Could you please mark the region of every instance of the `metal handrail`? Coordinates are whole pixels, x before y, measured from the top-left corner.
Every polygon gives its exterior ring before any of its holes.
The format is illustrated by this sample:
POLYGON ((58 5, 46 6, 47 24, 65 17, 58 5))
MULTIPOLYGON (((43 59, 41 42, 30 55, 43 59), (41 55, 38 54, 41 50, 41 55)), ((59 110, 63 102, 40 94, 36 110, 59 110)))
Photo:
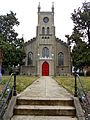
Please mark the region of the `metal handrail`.
POLYGON ((10 76, 9 80, 7 81, 6 86, 5 86, 3 91, 2 92, 1 97, 0 95, 0 99, 1 101, 5 93, 10 82, 13 75, 13 72, 10 76))
POLYGON ((6 108, 7 108, 9 102, 12 96, 16 96, 16 72, 15 72, 10 75, 10 78, 8 80, 4 88, 4 90, 2 92, 1 96, 0 96, 0 118, 2 118, 5 112, 6 108), (9 85, 12 79, 12 76, 14 75, 14 82, 11 88, 9 88, 9 85), (6 93, 8 94, 5 96, 6 93), (8 93, 7 90, 8 90, 8 93), (9 89, 9 90, 8 89, 9 89))
POLYGON ((82 92, 84 93, 84 97, 85 96, 88 103, 89 105, 90 103, 89 99, 88 101, 88 96, 86 92, 83 84, 81 80, 79 75, 77 74, 76 74, 80 84, 82 88, 82 92))
POLYGON ((84 86, 81 79, 80 80, 80 76, 76 73, 75 74, 75 88, 74 95, 75 97, 79 97, 81 103, 82 103, 85 115, 86 120, 90 120, 89 119, 88 115, 90 111, 90 100, 86 91, 85 90, 84 86), (77 78, 80 84, 81 88, 82 89, 79 88, 77 82, 77 78))

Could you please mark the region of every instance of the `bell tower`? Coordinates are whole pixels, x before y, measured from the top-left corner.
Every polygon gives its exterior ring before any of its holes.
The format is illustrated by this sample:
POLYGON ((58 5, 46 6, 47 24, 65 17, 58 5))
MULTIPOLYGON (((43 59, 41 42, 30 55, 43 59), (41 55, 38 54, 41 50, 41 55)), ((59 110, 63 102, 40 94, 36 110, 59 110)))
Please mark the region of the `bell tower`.
POLYGON ((54 61, 55 57, 54 55, 55 51, 55 34, 54 19, 54 3, 52 3, 52 6, 51 11, 41 11, 41 7, 39 2, 38 9, 38 22, 36 34, 37 41, 38 53, 38 70, 37 68, 38 72, 36 72, 40 75, 41 74, 42 76, 42 65, 44 62, 48 62, 47 63, 49 67, 49 75, 53 75, 54 73, 54 63, 55 59, 54 61))
POLYGON ((52 11, 41 11, 40 3, 39 1, 38 10, 38 19, 37 32, 37 36, 41 36, 41 33, 43 38, 43 34, 45 36, 46 35, 50 36, 51 35, 55 35, 55 31, 54 22, 54 3, 52 3, 52 11))

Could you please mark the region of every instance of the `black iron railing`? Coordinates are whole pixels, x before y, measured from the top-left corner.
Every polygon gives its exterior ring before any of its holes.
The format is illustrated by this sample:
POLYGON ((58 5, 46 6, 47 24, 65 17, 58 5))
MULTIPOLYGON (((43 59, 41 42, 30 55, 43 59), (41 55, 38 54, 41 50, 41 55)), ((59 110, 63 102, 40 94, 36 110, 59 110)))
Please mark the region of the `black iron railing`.
POLYGON ((83 84, 81 79, 80 78, 80 77, 76 72, 74 76, 75 76, 75 84, 74 89, 75 87, 74 93, 74 97, 79 97, 79 99, 81 103, 85 116, 86 120, 90 120, 89 116, 90 112, 90 98, 88 97, 88 93, 86 92, 83 84))
POLYGON ((16 96, 16 72, 15 72, 13 73, 12 73, 9 79, 6 84, 6 86, 5 86, 3 91, 0 97, 0 118, 2 118, 4 114, 6 109, 7 109, 8 105, 9 102, 12 97, 12 96, 16 96), (11 81, 13 76, 14 77, 13 82, 12 86, 11 83, 11 81))

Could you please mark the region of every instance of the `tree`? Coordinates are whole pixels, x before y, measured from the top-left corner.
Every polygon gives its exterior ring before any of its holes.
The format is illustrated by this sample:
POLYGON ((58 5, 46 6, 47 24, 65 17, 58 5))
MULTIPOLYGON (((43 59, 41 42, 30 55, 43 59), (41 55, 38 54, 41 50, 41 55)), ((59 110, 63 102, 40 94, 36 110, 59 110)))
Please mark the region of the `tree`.
POLYGON ((74 46, 71 53, 73 66, 77 68, 75 69, 83 69, 83 67, 88 66, 90 66, 90 10, 88 10, 87 6, 84 6, 83 4, 82 8, 78 8, 76 11, 75 9, 73 14, 72 12, 72 16, 71 19, 73 20, 74 26, 73 30, 72 35, 68 36, 70 35, 66 35, 67 38, 70 45, 73 43, 74 43, 74 46))
POLYGON ((84 41, 86 38, 88 42, 89 45, 90 43, 90 10, 87 9, 87 6, 82 6, 82 8, 78 8, 78 10, 74 10, 74 13, 72 13, 72 17, 71 17, 73 21, 74 25, 74 30, 75 28, 78 32, 79 33, 82 35, 84 41))
POLYGON ((24 47, 24 42, 23 38, 16 38, 18 37, 18 33, 15 32, 14 27, 14 26, 18 26, 19 24, 17 17, 16 19, 16 14, 14 14, 11 10, 10 14, 5 15, 1 15, 0 18, 0 48, 2 49, 3 53, 3 66, 6 68, 11 69, 14 64, 15 66, 19 64, 20 65, 24 64, 23 63, 23 60, 25 56, 24 47))

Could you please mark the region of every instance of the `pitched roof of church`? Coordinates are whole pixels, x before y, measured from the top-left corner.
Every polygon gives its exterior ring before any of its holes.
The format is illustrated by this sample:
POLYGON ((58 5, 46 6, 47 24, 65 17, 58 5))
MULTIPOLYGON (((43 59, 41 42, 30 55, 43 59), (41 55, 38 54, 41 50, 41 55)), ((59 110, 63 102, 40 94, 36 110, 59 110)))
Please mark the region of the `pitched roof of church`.
POLYGON ((35 41, 36 39, 36 37, 33 38, 24 43, 24 46, 26 46, 31 43, 35 41))
POLYGON ((64 46, 68 47, 68 44, 60 39, 59 38, 55 38, 57 39, 55 40, 63 45, 66 45, 64 46))
MULTIPOLYGON (((24 46, 26 46, 31 43, 35 41, 36 41, 36 37, 33 38, 24 43, 24 46)), ((56 38, 56 41, 67 47, 68 47, 68 44, 65 42, 58 38, 56 38)))

